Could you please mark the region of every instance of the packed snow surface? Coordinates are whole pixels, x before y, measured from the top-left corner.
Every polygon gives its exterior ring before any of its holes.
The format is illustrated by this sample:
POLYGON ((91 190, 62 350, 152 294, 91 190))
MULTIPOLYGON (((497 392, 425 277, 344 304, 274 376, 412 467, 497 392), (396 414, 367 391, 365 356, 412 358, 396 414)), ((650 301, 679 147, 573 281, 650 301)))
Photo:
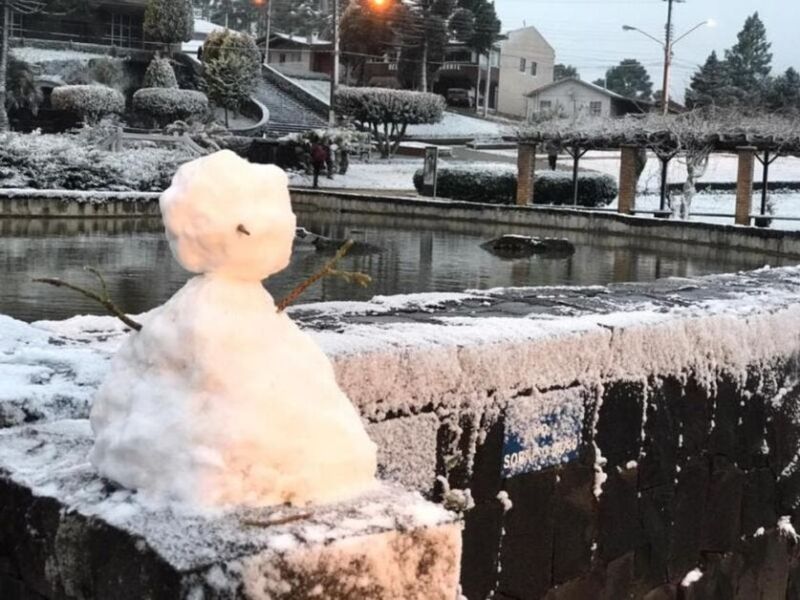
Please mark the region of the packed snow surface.
POLYGON ((310 337, 300 331, 289 317, 279 312, 260 280, 287 267, 295 229, 285 174, 276 167, 253 165, 225 150, 183 166, 160 201, 172 253, 185 268, 203 274, 189 281, 170 301, 143 317, 143 331, 130 334, 113 360, 109 372, 94 401, 90 418, 97 438, 90 458, 103 476, 154 497, 172 498, 203 505, 267 505, 332 501, 360 494, 375 484, 376 448, 367 435, 357 411, 337 385, 331 363, 310 337))

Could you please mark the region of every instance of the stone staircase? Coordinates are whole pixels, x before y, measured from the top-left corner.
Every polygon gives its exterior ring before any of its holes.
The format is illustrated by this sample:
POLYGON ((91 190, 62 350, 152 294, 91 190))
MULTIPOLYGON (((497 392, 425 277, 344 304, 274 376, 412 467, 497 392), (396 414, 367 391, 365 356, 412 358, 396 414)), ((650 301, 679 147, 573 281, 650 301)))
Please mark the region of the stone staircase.
POLYGON ((270 121, 269 132, 273 135, 278 134, 280 135, 324 127, 327 122, 318 112, 272 82, 264 78, 253 95, 256 99, 267 106, 270 112, 270 121))

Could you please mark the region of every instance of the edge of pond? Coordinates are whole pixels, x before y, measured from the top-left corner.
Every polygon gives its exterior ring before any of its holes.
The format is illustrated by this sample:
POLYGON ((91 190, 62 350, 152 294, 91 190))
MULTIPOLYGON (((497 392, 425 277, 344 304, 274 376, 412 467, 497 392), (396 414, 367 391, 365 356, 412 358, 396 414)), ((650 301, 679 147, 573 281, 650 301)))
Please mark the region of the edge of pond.
MULTIPOLYGON (((675 243, 722 247, 800 259, 800 232, 686 221, 676 221, 579 209, 532 206, 513 206, 358 193, 344 191, 291 188, 293 205, 309 210, 321 210, 340 213, 374 214, 421 219, 536 227, 567 231, 591 232, 605 235, 651 239, 675 243)), ((127 192, 87 192, 52 190, 0 190, 0 218, 128 218, 161 216, 158 204, 159 193, 127 192)))

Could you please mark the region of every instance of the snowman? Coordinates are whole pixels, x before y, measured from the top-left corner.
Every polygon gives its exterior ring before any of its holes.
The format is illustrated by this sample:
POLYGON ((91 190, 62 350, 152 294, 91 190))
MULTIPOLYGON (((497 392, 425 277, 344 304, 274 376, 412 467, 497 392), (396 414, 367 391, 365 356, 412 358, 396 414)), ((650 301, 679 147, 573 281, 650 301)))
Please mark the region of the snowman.
POLYGON ((196 275, 165 304, 145 315, 141 332, 132 332, 112 362, 110 373, 96 396, 90 417, 96 441, 89 457, 102 476, 149 497, 211 507, 238 505, 267 506, 287 503, 297 505, 337 501, 362 493, 375 485, 376 448, 367 435, 358 412, 337 385, 329 358, 285 314, 278 312, 273 299, 260 282, 289 265, 296 220, 291 208, 287 175, 277 167, 251 164, 226 150, 183 165, 159 201, 170 247, 179 264, 196 275))

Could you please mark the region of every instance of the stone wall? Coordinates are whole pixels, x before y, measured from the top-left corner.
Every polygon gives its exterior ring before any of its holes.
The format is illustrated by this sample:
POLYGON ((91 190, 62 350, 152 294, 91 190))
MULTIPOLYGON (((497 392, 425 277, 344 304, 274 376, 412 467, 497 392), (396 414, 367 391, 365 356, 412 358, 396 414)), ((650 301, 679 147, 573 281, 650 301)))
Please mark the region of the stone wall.
MULTIPOLYGON (((339 382, 359 409, 380 449, 380 474, 465 512, 461 561, 463 591, 468 600, 501 599, 753 599, 800 598, 800 558, 792 525, 800 516, 800 267, 729 275, 588 288, 536 288, 375 299, 371 302, 298 306, 290 312, 332 357, 339 382)), ((87 371, 102 375, 106 354, 123 334, 117 326, 93 322, 38 326, 39 342, 19 328, 20 347, 5 350, 21 381, 32 357, 46 357, 54 375, 37 370, 27 398, 53 395, 47 387, 68 371, 58 352, 95 349, 99 358, 87 371)), ((0 517, 7 535, 0 543, 0 572, 20 559, 16 549, 32 542, 20 522, 50 522, 36 513, 39 500, 0 517)), ((85 418, 87 389, 96 384, 83 376, 73 412, 68 413, 61 380, 58 417, 85 418)), ((2 435, 1 447, 17 443, 24 461, 36 447, 23 426, 2 435)), ((0 407, 26 421, 44 420, 20 399, 16 413, 12 401, 0 407)))

